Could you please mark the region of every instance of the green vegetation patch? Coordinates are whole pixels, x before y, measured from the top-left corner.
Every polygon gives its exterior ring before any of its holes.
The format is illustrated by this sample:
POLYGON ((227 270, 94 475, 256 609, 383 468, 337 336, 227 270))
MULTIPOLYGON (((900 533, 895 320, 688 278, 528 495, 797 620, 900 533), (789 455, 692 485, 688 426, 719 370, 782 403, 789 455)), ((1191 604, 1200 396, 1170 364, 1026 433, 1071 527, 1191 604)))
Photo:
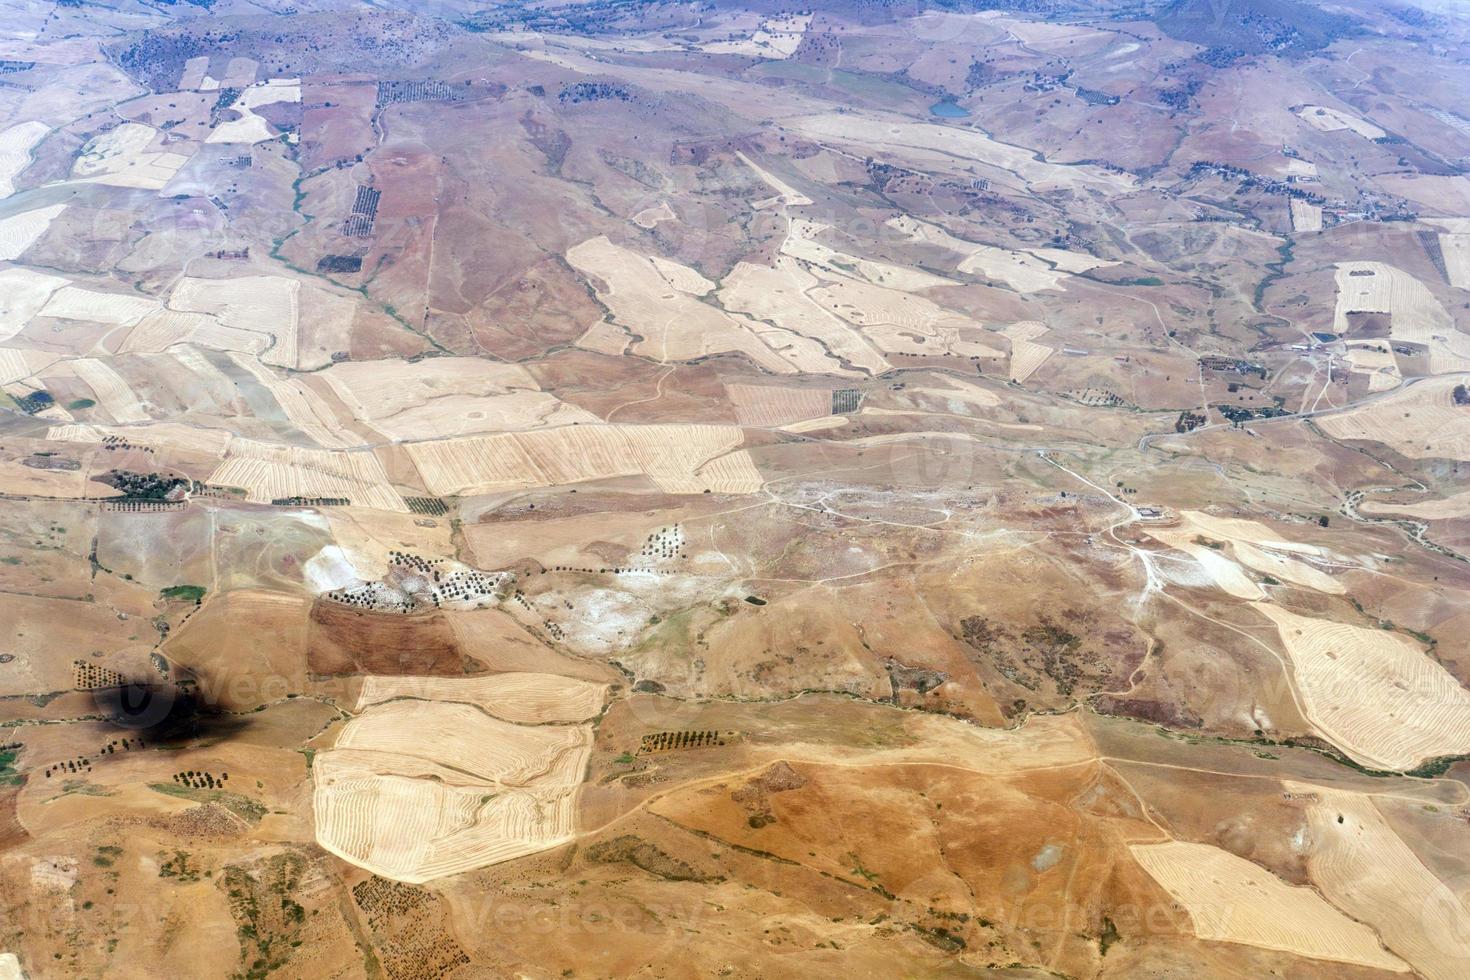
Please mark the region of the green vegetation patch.
POLYGON ((18 785, 22 782, 24 777, 17 771, 14 764, 18 757, 18 749, 0 750, 0 785, 18 785))
POLYGON ((207 591, 205 587, 194 585, 175 585, 160 590, 160 595, 164 598, 170 600, 192 601, 197 603, 201 601, 207 591))

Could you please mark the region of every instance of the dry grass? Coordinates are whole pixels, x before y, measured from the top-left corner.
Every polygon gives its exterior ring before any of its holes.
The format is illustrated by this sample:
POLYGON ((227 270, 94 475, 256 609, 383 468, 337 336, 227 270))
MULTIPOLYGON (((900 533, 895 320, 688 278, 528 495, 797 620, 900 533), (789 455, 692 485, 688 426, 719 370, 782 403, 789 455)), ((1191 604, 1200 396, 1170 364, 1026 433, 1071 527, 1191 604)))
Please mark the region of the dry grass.
POLYGON ((1085 254, 1058 249, 1013 250, 970 242, 953 236, 938 226, 904 215, 888 220, 887 225, 907 235, 911 242, 939 246, 959 255, 958 270, 1004 283, 1019 292, 1029 293, 1045 290, 1061 290, 1068 275, 1101 266, 1114 264, 1085 254))
POLYGON ((796 207, 811 205, 813 201, 753 162, 742 152, 737 151, 736 156, 748 166, 769 186, 776 192, 776 197, 754 204, 757 209, 777 204, 796 207))
POLYGON ((601 711, 606 695, 607 685, 552 674, 536 673, 504 673, 481 677, 465 678, 394 676, 370 676, 365 678, 357 700, 356 710, 361 711, 372 705, 400 699, 474 704, 500 720, 522 724, 569 723, 589 720, 601 711))
POLYGON ((1470 692, 1416 644, 1394 632, 1302 616, 1262 601, 1251 605, 1274 624, 1293 665, 1294 680, 1307 717, 1324 736, 1359 763, 1383 770, 1407 770, 1430 758, 1470 752, 1470 692))
POLYGON ((1311 958, 1399 972, 1408 970, 1404 963, 1383 949, 1372 929, 1345 916, 1310 888, 1288 885, 1259 866, 1216 846, 1172 840, 1168 843, 1131 845, 1130 851, 1149 874, 1187 910, 1198 938, 1256 946, 1311 958))
POLYGON ((862 155, 879 155, 912 161, 920 166, 967 179, 973 176, 979 163, 982 174, 1012 175, 1033 190, 1094 188, 1103 192, 1120 193, 1136 185, 1136 178, 1089 165, 1071 166, 1055 165, 1038 158, 1036 151, 1003 143, 973 129, 916 121, 905 117, 874 112, 864 114, 829 112, 783 118, 783 126, 819 142, 846 147, 862 155))

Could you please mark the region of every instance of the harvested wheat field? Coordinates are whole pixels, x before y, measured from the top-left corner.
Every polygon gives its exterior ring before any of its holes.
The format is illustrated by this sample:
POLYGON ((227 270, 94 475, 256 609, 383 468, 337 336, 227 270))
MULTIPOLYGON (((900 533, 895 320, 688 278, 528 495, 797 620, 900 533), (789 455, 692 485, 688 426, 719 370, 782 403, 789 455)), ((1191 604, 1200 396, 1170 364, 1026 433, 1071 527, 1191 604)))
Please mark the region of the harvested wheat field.
POLYGON ((10 384, 33 376, 58 360, 58 355, 41 351, 0 348, 0 384, 10 384))
POLYGON ((261 354, 261 361, 275 366, 297 368, 300 280, 272 275, 221 279, 184 278, 174 289, 167 304, 171 310, 212 315, 223 326, 260 335, 271 341, 261 354))
POLYGON ((974 243, 956 237, 935 225, 905 215, 888 220, 887 226, 907 235, 915 243, 936 245, 959 255, 957 270, 1003 283, 1022 293, 1065 289, 1064 280, 1071 274, 1113 264, 1086 254, 1051 248, 1021 251, 974 243))
POLYGON ((313 762, 317 843, 346 860, 394 880, 422 882, 529 854, 566 842, 573 837, 575 796, 591 745, 591 726, 521 726, 493 719, 470 704, 417 701, 394 701, 370 707, 342 730, 333 749, 319 753, 313 762))
POLYGON ((1322 208, 1301 198, 1291 197, 1289 202, 1291 221, 1293 230, 1299 232, 1316 232, 1322 230, 1322 208))
POLYGON ((31 151, 46 135, 51 128, 36 119, 11 126, 0 132, 0 201, 12 195, 15 191, 14 180, 29 164, 31 151))
POLYGON ((1396 633, 1301 616, 1273 604, 1254 602, 1251 606, 1275 625, 1291 661, 1295 683, 1308 718, 1324 736, 1361 764, 1384 770, 1406 770, 1432 758, 1470 753, 1470 692, 1412 641, 1396 633))
POLYGON ((267 503, 274 499, 297 497, 345 499, 358 506, 393 511, 407 511, 407 506, 391 484, 381 463, 371 451, 346 451, 304 448, 267 443, 236 437, 230 441, 225 460, 211 473, 208 483, 245 489, 248 500, 267 503))
POLYGON ((386 418, 449 395, 470 396, 500 395, 519 390, 541 390, 532 375, 522 366, 469 358, 440 357, 416 363, 397 360, 332 364, 322 375, 357 417, 371 419, 386 418))
MULTIPOLYGON (((777 373, 792 373, 800 369, 778 353, 765 338, 759 337, 749 328, 753 321, 741 321, 696 298, 714 286, 692 271, 668 262, 655 263, 649 258, 599 237, 581 243, 567 252, 566 262, 593 282, 602 300, 611 311, 612 322, 635 337, 632 350, 660 361, 687 360, 723 352, 746 353, 758 366, 777 373)), ((801 338, 786 331, 766 330, 780 335, 782 346, 798 344, 801 338)))
POLYGON ((1390 825, 1368 795, 1287 780, 1285 790, 1309 801, 1307 812, 1310 840, 1307 856, 1308 873, 1327 900, 1375 930, 1389 949, 1406 961, 1417 973, 1431 980, 1449 980, 1465 976, 1465 965, 1470 962, 1470 913, 1459 895, 1431 872, 1390 825))
POLYGON ((661 201, 657 206, 646 208, 633 215, 631 219, 634 224, 647 229, 654 229, 661 221, 676 221, 678 217, 666 201, 661 201))
POLYGON ((1288 885, 1264 869, 1219 847, 1173 840, 1167 843, 1130 845, 1131 854, 1159 884, 1187 909, 1198 938, 1286 951, 1306 957, 1405 973, 1409 967, 1383 948, 1372 929, 1345 916, 1308 887, 1288 885))
POLYGON ((361 711, 372 705, 402 699, 471 704, 502 720, 519 724, 569 723, 589 720, 602 709, 607 686, 553 674, 535 673, 503 673, 481 677, 461 678, 370 675, 364 678, 355 709, 361 711))
POLYGON ((23 268, 0 269, 0 340, 8 340, 23 329, 45 305, 52 294, 67 283, 66 279, 23 268))
POLYGON ((1053 164, 1024 149, 995 140, 975 130, 914 121, 874 112, 861 117, 836 112, 783 118, 783 126, 816 140, 831 142, 868 154, 878 150, 943 173, 972 174, 974 162, 1000 177, 1010 175, 1033 190, 1095 188, 1104 192, 1121 192, 1133 186, 1136 178, 1090 166, 1065 166, 1053 164))
POLYGON ((931 396, 944 402, 946 407, 954 414, 968 414, 969 409, 999 407, 1003 400, 993 391, 963 380, 946 376, 940 376, 935 379, 936 387, 916 388, 915 393, 931 396))
POLYGON ((138 123, 126 122, 93 139, 83 148, 72 169, 72 178, 80 181, 147 190, 162 190, 189 158, 176 152, 152 148, 159 133, 155 128, 138 123))
POLYGON ((1402 383, 1402 377, 1397 365, 1397 360, 1391 349, 1385 344, 1370 343, 1366 345, 1350 346, 1345 356, 1353 373, 1367 374, 1369 378, 1369 392, 1374 393, 1392 389, 1402 383))
POLYGON ((1034 342, 1034 338, 1048 331, 1045 324, 1033 321, 1027 321, 1010 325, 1003 332, 1011 341, 1010 375, 1013 382, 1022 383, 1034 373, 1054 352, 1054 348, 1034 342))
POLYGON ((1300 106, 1295 110, 1299 117, 1313 127, 1324 132, 1334 132, 1344 130, 1350 130, 1368 140, 1376 140, 1386 135, 1382 129, 1362 118, 1340 110, 1310 104, 1300 106))
POLYGON ((985 331, 979 323, 963 315, 944 308, 923 296, 874 284, 863 280, 833 274, 824 277, 823 284, 810 290, 811 297, 825 308, 861 329, 863 336, 884 353, 970 356, 998 358, 1005 356, 994 344, 995 335, 985 331))
POLYGON ((735 408, 737 420, 741 425, 759 427, 774 427, 800 421, 823 417, 830 414, 832 401, 831 392, 827 389, 738 384, 728 384, 726 390, 735 408))
POLYGON ((1451 285, 1464 289, 1470 289, 1470 233, 1452 233, 1442 232, 1437 235, 1441 254, 1445 264, 1447 277, 1451 285))
POLYGON ((1346 588, 1335 579, 1298 557, 1321 557, 1322 549, 1285 540, 1260 522, 1216 516, 1197 511, 1182 511, 1177 526, 1146 528, 1149 535, 1191 555, 1204 566, 1219 587, 1239 598, 1254 599, 1263 596, 1260 586, 1245 576, 1239 566, 1243 565, 1261 575, 1329 594, 1343 594, 1346 588))
POLYGON ((783 60, 791 57, 800 47, 804 30, 811 20, 812 14, 803 14, 763 20, 760 28, 744 38, 709 42, 702 45, 703 50, 712 54, 731 54, 760 59, 783 60))
MULTIPOLYGON (((143 318, 128 334, 121 347, 122 352, 162 352, 172 345, 186 343, 200 344, 197 333, 216 321, 204 314, 164 309, 160 309, 143 318)), ((247 349, 254 353, 264 350, 269 341, 265 338, 250 334, 253 343, 247 349)))
POLYGON ((11 261, 19 258, 44 234, 49 226, 67 208, 63 203, 17 214, 0 220, 0 260, 11 261))
POLYGON ((93 358, 81 358, 66 363, 93 391, 97 401, 115 422, 124 424, 150 421, 150 416, 127 383, 107 362, 93 358))
MULTIPOLYGON (((416 443, 407 447, 425 485, 435 494, 470 494, 517 487, 558 486, 622 476, 647 475, 665 493, 699 493, 712 488, 697 475, 704 465, 738 448, 744 436, 737 427, 714 425, 582 425, 527 432, 416 443)), ((759 482, 741 489, 722 492, 754 492, 759 482)))
POLYGON ((1461 375, 1423 380, 1370 404, 1321 418, 1317 423, 1329 435, 1338 439, 1378 441, 1410 459, 1438 458, 1470 459, 1470 406, 1457 406, 1452 395, 1456 386, 1466 383, 1466 377, 1461 375))
POLYGON ((1358 509, 1365 514, 1412 517, 1427 520, 1446 520, 1470 516, 1470 490, 1446 497, 1401 503, 1373 500, 1364 501, 1358 509))
POLYGON ((870 259, 840 251, 818 241, 823 234, 832 230, 829 225, 806 219, 792 219, 788 233, 782 243, 781 250, 784 255, 821 267, 827 273, 841 276, 854 273, 874 285, 906 293, 954 284, 951 280, 918 269, 870 259))
MULTIPOLYGON (((825 308, 810 292, 818 286, 819 280, 789 256, 776 256, 773 267, 740 262, 723 281, 718 295, 725 309, 749 315, 755 321, 764 321, 797 336, 819 342, 821 347, 803 348, 776 334, 770 340, 779 349, 789 345, 788 359, 805 354, 795 364, 804 372, 848 375, 857 373, 880 374, 891 365, 857 329, 825 308)), ((751 329, 759 333, 770 329, 766 323, 756 322, 751 329)))
POLYGON ((1209 580, 1215 587, 1236 598, 1253 600, 1265 598, 1264 589, 1244 571, 1240 563, 1224 554, 1221 549, 1199 540, 1199 535, 1184 526, 1171 528, 1165 527, 1148 527, 1147 532, 1150 536, 1171 548, 1188 554, 1202 568, 1209 580))
POLYGON ((1470 370, 1470 335, 1459 331, 1445 309, 1427 288, 1411 275, 1393 266, 1377 262, 1338 262, 1336 274, 1337 298, 1334 316, 1334 332, 1352 339, 1350 313, 1387 313, 1391 318, 1391 337, 1393 341, 1425 345, 1429 351, 1430 370, 1434 373, 1470 370))
POLYGON ((229 357, 239 368, 250 375, 269 393, 289 421, 320 446, 327 449, 344 449, 363 445, 364 440, 354 437, 338 414, 322 395, 311 388, 305 379, 298 377, 280 378, 267 367, 250 356, 232 352, 229 357))
POLYGON ((106 441, 116 440, 147 447, 156 452, 171 456, 176 453, 185 453, 214 458, 222 458, 232 437, 225 431, 172 422, 159 421, 141 425, 66 424, 49 427, 45 438, 52 441, 100 444, 106 441))
POLYGON ((390 440, 411 441, 426 434, 453 436, 599 423, 598 417, 542 391, 523 367, 468 358, 440 358, 416 364, 398 361, 335 364, 320 375, 356 418, 390 440))
POLYGON ((698 486, 707 487, 712 493, 729 494, 744 494, 758 492, 764 485, 764 480, 748 450, 738 450, 717 457, 699 467, 691 481, 684 482, 680 477, 671 475, 664 478, 664 486, 682 486, 688 488, 681 492, 695 492, 692 488, 698 486))
POLYGON ((282 102, 301 102, 301 87, 299 79, 276 78, 253 85, 243 90, 237 99, 230 104, 230 109, 238 113, 240 118, 223 121, 212 130, 205 141, 209 143, 251 144, 274 138, 277 134, 271 130, 265 119, 256 114, 253 110, 262 106, 282 102))
POLYGON ((123 325, 135 323, 159 308, 159 302, 146 296, 96 291, 73 285, 66 285, 55 291, 39 312, 40 316, 123 325))
POLYGON ((1470 896, 1470 788, 1470 241, 1469 4, 1319 0, 937 3, 836 0, 803 11, 753 3, 67 2, 9 4, 0 42, 0 932, 0 969, 37 977, 812 977, 1357 980, 1470 976, 1470 896))

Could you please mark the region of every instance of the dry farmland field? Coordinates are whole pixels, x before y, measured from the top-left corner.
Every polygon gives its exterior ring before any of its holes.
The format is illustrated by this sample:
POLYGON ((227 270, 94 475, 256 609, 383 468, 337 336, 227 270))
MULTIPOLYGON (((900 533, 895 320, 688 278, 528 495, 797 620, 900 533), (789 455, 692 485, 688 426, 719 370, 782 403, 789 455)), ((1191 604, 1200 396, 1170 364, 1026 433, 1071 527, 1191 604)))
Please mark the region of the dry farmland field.
POLYGON ((310 0, 68 3, 8 5, 0 39, 0 980, 64 977, 391 980, 587 977, 1259 978, 1470 977, 1470 129, 1470 11, 1442 0, 1080 0, 818 4, 310 0))

